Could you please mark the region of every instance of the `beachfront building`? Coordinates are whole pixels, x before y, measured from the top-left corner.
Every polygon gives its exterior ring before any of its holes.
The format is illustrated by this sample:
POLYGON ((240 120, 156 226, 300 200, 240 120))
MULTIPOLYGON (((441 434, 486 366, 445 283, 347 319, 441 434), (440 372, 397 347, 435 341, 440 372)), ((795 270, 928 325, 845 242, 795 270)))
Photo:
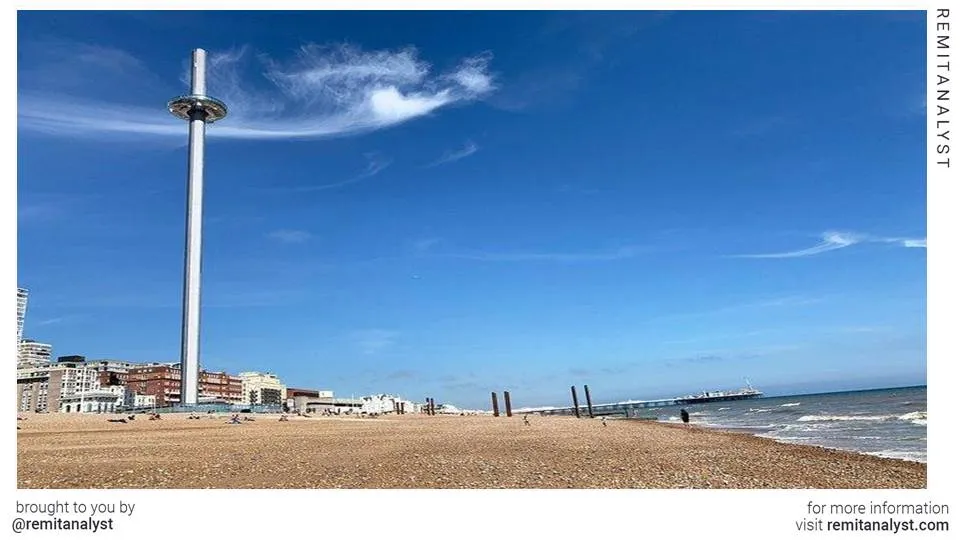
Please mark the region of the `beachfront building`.
POLYGON ((243 398, 242 381, 239 377, 223 372, 216 372, 201 370, 199 378, 199 399, 209 400, 207 401, 229 404, 240 404, 243 398))
POLYGON ((126 385, 129 370, 136 367, 144 366, 145 364, 117 360, 102 359, 88 361, 88 365, 97 369, 99 381, 102 386, 126 385))
POLYGON ((280 406, 284 404, 287 392, 286 388, 275 374, 255 372, 241 372, 239 376, 242 382, 243 405, 267 405, 280 406))
POLYGON ((28 290, 24 288, 18 287, 17 292, 17 340, 18 346, 22 339, 23 329, 28 297, 28 290))
POLYGON ((288 388, 286 392, 286 399, 285 403, 288 410, 303 413, 313 412, 317 410, 324 410, 334 404, 334 396, 333 391, 325 390, 316 390, 288 388))
POLYGON ((48 403, 50 370, 50 366, 20 367, 17 371, 17 394, 18 412, 46 412, 48 403))
MULTIPOLYGON (((133 392, 139 395, 150 395, 154 397, 156 407, 166 407, 180 404, 180 367, 179 363, 142 365, 129 368, 126 375, 127 385, 133 392)), ((239 404, 242 399, 242 383, 241 379, 223 372, 212 372, 201 370, 199 380, 199 398, 205 402, 220 402, 234 404, 239 404)))
POLYGON ((100 388, 95 370, 82 363, 60 361, 54 364, 20 367, 17 372, 17 396, 18 410, 24 412, 56 412, 60 410, 60 403, 65 399, 70 398, 80 393, 99 390, 100 388))
POLYGON ((134 394, 134 400, 133 407, 137 409, 156 408, 156 397, 152 395, 146 395, 134 394))
POLYGON ((64 413, 113 413, 119 411, 122 407, 117 405, 117 396, 114 392, 103 390, 94 390, 80 393, 60 399, 59 412, 64 413))
POLYGON ((133 390, 126 386, 120 385, 101 386, 101 390, 103 391, 112 393, 115 397, 115 409, 118 410, 133 407, 136 394, 133 390))
POLYGON ((409 414, 419 412, 417 405, 411 401, 387 394, 378 394, 376 395, 362 397, 361 413, 372 414, 382 414, 398 412, 402 410, 405 414, 409 414))
POLYGON ((52 354, 52 345, 34 341, 34 340, 26 339, 19 341, 18 352, 18 367, 27 367, 44 365, 50 363, 52 354))

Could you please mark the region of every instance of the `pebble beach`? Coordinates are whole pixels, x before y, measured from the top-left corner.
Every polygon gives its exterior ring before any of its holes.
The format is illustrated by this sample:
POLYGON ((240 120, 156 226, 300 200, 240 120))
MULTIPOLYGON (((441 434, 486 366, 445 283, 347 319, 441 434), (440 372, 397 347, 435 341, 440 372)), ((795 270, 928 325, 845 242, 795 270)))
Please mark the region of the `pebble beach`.
POLYGON ((246 415, 254 420, 231 426, 228 414, 202 415, 200 419, 189 419, 187 414, 168 414, 153 422, 144 414, 126 423, 107 422, 109 415, 34 414, 20 416, 17 447, 18 488, 96 489, 207 488, 235 489, 360 488, 803 488, 831 489, 926 488, 926 464, 814 447, 787 444, 742 433, 644 421, 585 419, 531 416, 526 426, 521 417, 388 415, 372 418, 290 416, 290 421, 280 423, 278 415, 246 415))

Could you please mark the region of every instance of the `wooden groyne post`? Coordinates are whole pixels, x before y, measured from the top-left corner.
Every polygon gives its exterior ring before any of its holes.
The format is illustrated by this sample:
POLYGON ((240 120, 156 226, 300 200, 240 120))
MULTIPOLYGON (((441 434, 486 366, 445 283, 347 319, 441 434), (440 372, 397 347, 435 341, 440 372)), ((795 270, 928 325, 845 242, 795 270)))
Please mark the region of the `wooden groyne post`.
POLYGON ((494 390, 491 394, 492 403, 493 411, 493 417, 499 417, 499 409, 498 398, 497 394, 494 390))
POLYGON ((512 416, 512 411, 509 391, 504 391, 504 402, 506 414, 507 418, 512 416))
POLYGON ((594 417, 592 410, 592 405, 591 398, 588 385, 584 385, 585 398, 587 403, 588 414, 590 418, 594 417))
POLYGON ((577 418, 580 418, 580 414, 578 401, 576 391, 575 385, 571 387, 572 398, 573 400, 574 412, 577 418))

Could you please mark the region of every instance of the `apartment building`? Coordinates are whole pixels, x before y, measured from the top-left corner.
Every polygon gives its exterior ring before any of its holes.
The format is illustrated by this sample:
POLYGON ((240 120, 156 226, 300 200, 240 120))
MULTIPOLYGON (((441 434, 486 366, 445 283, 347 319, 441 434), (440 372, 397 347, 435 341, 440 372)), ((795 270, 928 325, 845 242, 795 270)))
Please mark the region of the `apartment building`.
POLYGON ((52 345, 34 341, 34 340, 25 339, 19 341, 18 352, 18 367, 23 367, 38 366, 47 364, 51 361, 52 353, 52 345))
POLYGON ((58 362, 54 364, 22 367, 17 370, 17 394, 18 412, 56 412, 60 410, 61 401, 78 395, 82 393, 98 391, 100 387, 95 369, 88 368, 85 364, 73 362, 58 362))
POLYGON ((17 390, 18 412, 48 412, 50 370, 49 366, 39 366, 37 367, 25 367, 17 369, 17 390))
POLYGON ((17 343, 19 344, 22 339, 23 329, 28 297, 28 289, 18 287, 17 292, 17 343))
MULTIPOLYGON (((156 364, 129 368, 126 375, 126 386, 137 394, 154 396, 156 407, 165 407, 180 404, 180 368, 178 362, 169 364, 156 364)), ((223 372, 212 372, 201 370, 199 376, 199 397, 206 401, 220 401, 230 403, 240 403, 242 399, 242 384, 241 379, 223 372)))
POLYGON ((281 406, 286 402, 287 389, 275 374, 255 372, 243 372, 238 375, 242 382, 242 404, 247 405, 272 405, 281 406))
POLYGON ((114 360, 103 359, 88 362, 88 365, 97 369, 99 381, 102 386, 126 385, 129 371, 131 369, 144 366, 145 364, 114 360))

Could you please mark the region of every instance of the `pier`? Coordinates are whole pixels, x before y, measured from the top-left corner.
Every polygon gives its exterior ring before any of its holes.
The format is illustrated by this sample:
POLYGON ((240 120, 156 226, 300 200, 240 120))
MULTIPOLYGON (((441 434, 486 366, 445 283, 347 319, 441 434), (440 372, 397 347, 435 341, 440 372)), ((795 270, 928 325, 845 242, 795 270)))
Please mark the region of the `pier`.
MULTIPOLYGON (((599 404, 592 404, 592 410, 593 416, 603 416, 610 417, 614 416, 633 417, 639 416, 639 410, 650 409, 682 405, 683 398, 670 398, 672 399, 648 400, 632 400, 613 403, 599 404)), ((550 407, 528 408, 515 411, 519 413, 549 415, 576 415, 578 408, 580 414, 586 416, 587 412, 586 406, 571 407, 550 407)))
POLYGON ((725 401, 734 401, 761 397, 763 393, 750 387, 736 391, 717 391, 666 399, 646 400, 631 400, 595 405, 580 406, 576 399, 575 388, 572 387, 574 405, 570 407, 538 407, 521 409, 516 412, 531 414, 552 415, 599 416, 621 416, 629 418, 640 416, 639 411, 645 409, 651 409, 725 401))

